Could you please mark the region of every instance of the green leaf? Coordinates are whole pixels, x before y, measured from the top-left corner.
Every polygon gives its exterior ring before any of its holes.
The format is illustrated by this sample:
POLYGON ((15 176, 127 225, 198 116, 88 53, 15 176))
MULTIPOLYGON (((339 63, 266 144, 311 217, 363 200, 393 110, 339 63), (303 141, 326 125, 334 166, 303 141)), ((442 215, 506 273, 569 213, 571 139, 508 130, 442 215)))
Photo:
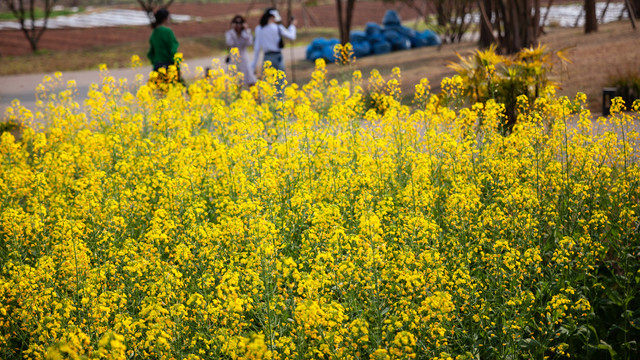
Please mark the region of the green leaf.
POLYGON ((629 341, 622 344, 622 347, 626 348, 633 351, 637 350, 637 343, 634 339, 633 341, 629 341))
POLYGON ((629 330, 620 326, 616 324, 612 324, 614 325, 611 325, 611 330, 619 330, 623 332, 624 333, 628 333, 629 330))
POLYGON ((542 346, 537 340, 529 338, 525 339, 524 339, 519 342, 519 347, 523 350, 527 351, 531 351, 542 347, 542 346))
POLYGON ((616 354, 611 345, 608 344, 602 340, 600 340, 600 344, 596 347, 599 349, 603 350, 607 350, 612 358, 614 358, 616 354))
MULTIPOLYGON (((563 326, 562 326, 560 327, 559 327, 556 333, 561 335, 562 336, 568 336, 570 333, 568 329, 563 326)), ((561 336, 556 336, 559 337, 561 336)))
POLYGON ((591 331, 589 327, 585 325, 582 325, 578 327, 576 331, 576 334, 581 336, 583 340, 583 341, 587 341, 590 337, 591 333, 591 331))
POLYGON ((619 306, 623 306, 624 302, 623 298, 620 295, 617 291, 610 291, 606 292, 607 297, 616 305, 619 306))

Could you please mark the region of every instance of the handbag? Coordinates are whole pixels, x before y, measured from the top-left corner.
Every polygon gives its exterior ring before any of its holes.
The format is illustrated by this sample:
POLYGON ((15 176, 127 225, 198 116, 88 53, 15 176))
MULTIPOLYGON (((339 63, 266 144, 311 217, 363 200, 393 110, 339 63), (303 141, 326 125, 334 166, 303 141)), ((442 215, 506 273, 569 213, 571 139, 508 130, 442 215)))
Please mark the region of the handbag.
POLYGON ((281 34, 279 24, 278 27, 278 31, 279 39, 278 46, 280 49, 284 48, 284 42, 281 34))

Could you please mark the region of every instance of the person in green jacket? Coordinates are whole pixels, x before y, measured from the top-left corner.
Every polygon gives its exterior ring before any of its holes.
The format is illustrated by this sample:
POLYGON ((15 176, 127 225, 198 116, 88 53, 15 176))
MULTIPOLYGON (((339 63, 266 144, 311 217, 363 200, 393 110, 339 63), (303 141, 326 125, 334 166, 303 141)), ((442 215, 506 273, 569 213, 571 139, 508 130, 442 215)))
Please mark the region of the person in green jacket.
POLYGON ((150 43, 150 48, 147 55, 153 66, 153 70, 157 71, 161 68, 167 68, 169 66, 174 64, 174 56, 178 49, 179 44, 172 30, 165 25, 169 20, 169 11, 165 8, 161 8, 154 13, 155 21, 152 26, 153 30, 149 41, 150 43))

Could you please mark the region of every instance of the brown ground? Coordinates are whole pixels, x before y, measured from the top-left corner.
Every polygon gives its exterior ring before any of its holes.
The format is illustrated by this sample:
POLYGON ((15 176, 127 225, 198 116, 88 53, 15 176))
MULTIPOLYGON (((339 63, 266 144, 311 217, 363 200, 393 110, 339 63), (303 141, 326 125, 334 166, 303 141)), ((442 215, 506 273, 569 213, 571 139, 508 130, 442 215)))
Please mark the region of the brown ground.
POLYGON ((591 108, 600 111, 602 107, 602 88, 608 86, 612 78, 633 76, 640 80, 640 29, 634 30, 628 20, 599 26, 599 32, 585 35, 581 29, 558 29, 550 32, 541 38, 542 44, 547 44, 553 50, 568 49, 569 58, 573 62, 563 71, 556 66, 556 76, 562 85, 561 94, 572 96, 581 91, 587 95, 591 108))
MULTIPOLYGON (((223 38, 225 32, 228 28, 232 17, 236 14, 240 14, 246 17, 250 26, 255 28, 263 11, 270 6, 271 2, 262 0, 253 3, 197 4, 174 3, 170 6, 171 13, 201 17, 200 21, 192 21, 185 23, 173 23, 171 27, 179 40, 190 37, 207 36, 223 38)), ((44 32, 39 43, 40 49, 54 51, 70 51, 109 45, 147 41, 151 33, 151 27, 110 27, 106 28, 72 29, 49 29, 44 32)), ((318 1, 319 5, 307 7, 304 12, 299 4, 294 7, 293 14, 298 20, 298 26, 321 28, 337 27, 337 19, 334 1, 318 1)), ((400 4, 389 4, 378 1, 376 2, 358 2, 356 6, 357 10, 354 15, 353 27, 362 27, 369 21, 380 23, 387 9, 397 10, 402 19, 411 19, 416 17, 415 12, 400 4)), ((27 41, 22 32, 17 30, 0 30, 0 55, 5 56, 26 55, 31 52, 27 41)), ((133 5, 131 8, 140 9, 133 5)), ((190 57, 185 52, 185 57, 190 57)))
MULTIPOLYGON (((598 33, 585 34, 581 28, 548 28, 546 34, 540 38, 540 42, 555 52, 563 49, 572 63, 564 67, 559 64, 554 65, 552 79, 560 83, 559 94, 573 98, 578 91, 587 94, 590 110, 600 112, 602 109, 602 89, 610 84, 612 78, 633 76, 640 80, 640 29, 634 30, 628 20, 620 22, 600 25, 598 33)), ((442 77, 455 75, 447 66, 451 62, 459 60, 457 54, 468 55, 477 48, 475 43, 468 42, 459 44, 446 44, 440 48, 428 47, 409 50, 405 52, 394 52, 389 54, 367 57, 357 60, 356 65, 366 76, 372 68, 379 69, 382 74, 389 74, 392 67, 397 66, 402 70, 402 88, 404 93, 412 93, 415 85, 424 77, 428 78, 433 89, 438 89, 442 77)), ((300 67, 309 66, 301 63, 300 67)), ((297 72, 304 74, 303 70, 297 72)))
MULTIPOLYGON (((548 28, 547 33, 539 40, 553 51, 569 48, 568 54, 573 63, 565 69, 555 66, 555 76, 562 86, 560 93, 573 97, 577 91, 585 92, 590 100, 591 109, 598 112, 601 108, 601 93, 612 77, 633 74, 640 77, 640 30, 634 30, 628 21, 599 26, 599 32, 585 36, 580 28, 572 29, 548 28)), ((405 93, 411 93, 416 83, 422 78, 427 77, 436 89, 442 78, 453 74, 446 66, 449 62, 457 60, 456 52, 467 54, 476 48, 474 43, 443 45, 440 49, 429 47, 358 59, 355 67, 362 70, 365 77, 373 67, 388 75, 392 67, 399 66, 402 72, 402 86, 405 93)), ((71 56, 82 56, 82 49, 128 44, 134 48, 144 46, 151 32, 150 28, 142 27, 47 30, 40 41, 41 48, 54 52, 66 51, 71 56)), ((264 8, 271 2, 263 1, 252 4, 174 4, 170 7, 173 13, 200 16, 202 21, 176 24, 171 25, 180 41, 193 37, 222 38, 232 16, 239 13, 247 17, 250 25, 255 26, 264 8)), ((300 27, 325 28, 337 26, 334 1, 319 1, 320 5, 309 7, 303 12, 301 8, 293 9, 300 27)), ((416 18, 415 12, 400 4, 377 2, 357 2, 354 27, 362 27, 369 21, 380 23, 386 9, 396 9, 404 20, 416 18)), ((0 54, 22 57, 31 52, 23 34, 18 31, 0 31, 0 54)), ((297 82, 304 82, 310 75, 312 64, 306 61, 295 64, 292 74, 297 82)), ((186 58, 191 58, 188 48, 180 47, 186 58)), ((335 66, 330 66, 330 73, 339 71, 335 66)), ((144 54, 144 50, 136 53, 144 54)))

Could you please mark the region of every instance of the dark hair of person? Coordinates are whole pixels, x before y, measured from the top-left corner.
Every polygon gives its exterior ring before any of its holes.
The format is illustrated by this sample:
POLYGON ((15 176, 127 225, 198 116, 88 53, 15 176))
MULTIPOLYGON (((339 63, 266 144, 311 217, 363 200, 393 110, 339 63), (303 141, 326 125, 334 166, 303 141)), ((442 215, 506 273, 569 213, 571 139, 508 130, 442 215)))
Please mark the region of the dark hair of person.
POLYGON ((273 8, 268 8, 262 16, 260 20, 260 26, 263 27, 267 25, 269 20, 269 18, 273 16, 270 12, 277 9, 273 8))
POLYGON ((243 16, 239 15, 235 15, 232 20, 231 23, 235 24, 236 23, 245 23, 246 21, 243 16))
POLYGON ((155 19, 154 24, 153 22, 152 26, 154 29, 159 26, 166 21, 169 16, 169 11, 165 8, 160 8, 160 9, 156 11, 154 15, 155 19))

